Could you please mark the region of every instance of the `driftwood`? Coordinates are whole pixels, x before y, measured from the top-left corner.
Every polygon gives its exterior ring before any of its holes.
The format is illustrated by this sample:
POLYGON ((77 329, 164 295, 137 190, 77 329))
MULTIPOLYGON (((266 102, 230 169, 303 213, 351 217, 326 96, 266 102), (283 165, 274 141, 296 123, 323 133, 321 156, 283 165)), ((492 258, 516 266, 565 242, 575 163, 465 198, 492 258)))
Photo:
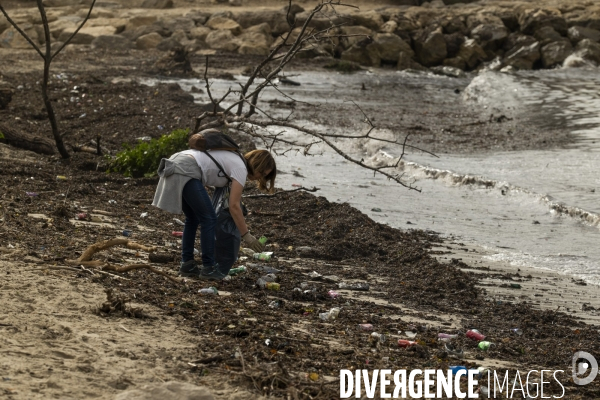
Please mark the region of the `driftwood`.
MULTIPOLYGON (((166 273, 146 264, 133 264, 122 266, 118 266, 105 262, 97 260, 92 260, 93 255, 96 253, 114 246, 123 245, 130 249, 146 251, 150 253, 156 251, 156 247, 142 245, 123 238, 116 238, 96 243, 88 247, 78 259, 74 260, 64 260, 69 265, 74 265, 83 267, 91 267, 98 268, 97 272, 108 274, 106 271, 119 272, 117 273, 138 269, 146 269, 163 276, 176 283, 180 283, 179 280, 166 273)), ((65 266, 65 269, 70 268, 65 266)))
POLYGON ((1 132, 0 140, 3 141, 12 146, 32 151, 41 154, 54 155, 56 152, 55 144, 51 140, 20 131, 6 125, 0 123, 0 134, 1 132))

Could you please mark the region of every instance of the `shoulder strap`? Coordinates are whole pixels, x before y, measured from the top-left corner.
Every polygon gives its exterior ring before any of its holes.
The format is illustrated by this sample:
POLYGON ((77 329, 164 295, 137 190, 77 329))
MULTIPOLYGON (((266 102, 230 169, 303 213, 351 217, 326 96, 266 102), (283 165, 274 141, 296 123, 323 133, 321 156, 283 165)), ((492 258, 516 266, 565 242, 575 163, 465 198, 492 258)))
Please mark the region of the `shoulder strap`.
POLYGON ((232 180, 230 176, 226 173, 220 163, 211 155, 210 155, 208 151, 203 151, 217 166, 226 179, 228 180, 229 184, 231 184, 232 180))

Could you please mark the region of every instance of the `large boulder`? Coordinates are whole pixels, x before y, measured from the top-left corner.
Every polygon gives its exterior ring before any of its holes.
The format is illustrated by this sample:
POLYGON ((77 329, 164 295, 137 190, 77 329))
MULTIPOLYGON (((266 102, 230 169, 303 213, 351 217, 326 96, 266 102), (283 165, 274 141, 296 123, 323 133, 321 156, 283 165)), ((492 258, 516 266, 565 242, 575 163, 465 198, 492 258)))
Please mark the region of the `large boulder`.
POLYGON ((153 15, 137 15, 139 16, 134 16, 128 19, 125 29, 127 31, 133 31, 142 26, 145 26, 153 24, 157 21, 157 17, 153 15))
POLYGON ((173 0, 144 0, 142 4, 141 3, 141 8, 163 9, 166 9, 173 8, 174 2, 173 4, 173 0))
POLYGON ((242 33, 242 26, 232 19, 221 17, 212 17, 206 22, 206 26, 212 29, 219 31, 230 31, 234 35, 238 35, 242 33))
POLYGON ((140 50, 147 50, 156 49, 158 45, 162 42, 163 38, 160 34, 154 32, 138 37, 135 43, 135 47, 140 50))
POLYGON ((262 23, 257 25, 249 27, 244 31, 247 32, 256 32, 264 34, 267 38, 269 42, 269 46, 273 41, 272 32, 270 26, 266 23, 262 23))
MULTIPOLYGON (((5 30, 0 36, 0 48, 25 49, 32 49, 31 44, 17 31, 12 27, 5 30)), ((35 29, 30 23, 26 25, 20 27, 30 38, 34 43, 38 44, 38 35, 35 29)))
POLYGON ((390 21, 397 23, 396 33, 402 33, 409 34, 416 31, 422 27, 419 21, 410 15, 402 14, 395 14, 390 17, 390 21))
POLYGON ((205 42, 205 40, 208 34, 213 31, 209 28, 204 26, 199 26, 194 28, 190 31, 189 35, 191 39, 198 40, 202 42, 205 42))
MULTIPOLYGON (((461 46, 457 57, 461 59, 465 62, 466 68, 460 68, 463 69, 473 69, 478 66, 481 62, 487 58, 487 56, 485 52, 479 44, 473 39, 467 39, 461 46)), ((454 65, 444 64, 451 66, 458 67, 460 66, 454 65)))
POLYGON ((541 48, 541 57, 544 68, 548 68, 553 67, 557 65, 561 65, 573 51, 573 48, 570 41, 566 40, 560 40, 562 41, 552 42, 545 45, 541 48))
MULTIPOLYGON (((314 28, 318 30, 324 30, 332 27, 341 25, 348 24, 348 19, 346 16, 342 16, 336 13, 332 13, 328 15, 317 15, 311 19, 308 25, 309 27, 314 28)), ((310 15, 310 11, 305 11, 300 13, 296 14, 296 26, 300 27, 304 25, 310 15)))
POLYGON ((578 26, 585 27, 593 29, 600 30, 600 7, 596 6, 596 7, 589 6, 587 7, 580 7, 571 11, 562 13, 565 19, 566 19, 569 26, 578 26))
POLYGON ((465 61, 460 57, 451 57, 453 58, 448 58, 443 61, 443 65, 446 66, 459 69, 463 71, 467 69, 467 66, 465 61))
POLYGON ((270 50, 270 45, 272 41, 272 37, 268 36, 263 32, 257 31, 247 31, 238 36, 237 41, 239 45, 237 52, 240 54, 256 55, 260 55, 264 56, 269 54, 270 50))
POLYGON ((585 39, 589 39, 594 42, 600 42, 600 30, 593 29, 579 26, 574 26, 568 29, 568 37, 574 45, 585 39))
MULTIPOLYGON (((263 10, 259 12, 252 11, 239 13, 234 16, 234 18, 242 28, 247 29, 247 28, 265 23, 269 25, 273 35, 277 36, 289 31, 290 29, 290 25, 287 20, 287 14, 281 11, 267 10, 263 10)), ((290 14, 291 18, 295 14, 290 14)))
POLYGON ((121 34, 123 36, 134 42, 139 38, 145 35, 152 33, 156 33, 163 37, 167 37, 166 32, 163 28, 156 24, 148 25, 141 26, 131 31, 126 31, 121 34))
POLYGON ((497 16, 489 13, 479 12, 480 13, 475 13, 468 16, 466 20, 466 29, 470 32, 477 27, 481 25, 504 26, 502 20, 497 16))
POLYGON ((540 45, 543 46, 552 42, 562 41, 564 38, 550 26, 545 26, 536 31, 534 35, 535 39, 540 42, 540 45))
POLYGON ((446 42, 447 54, 447 58, 452 58, 457 56, 462 45, 467 39, 464 35, 458 32, 451 34, 447 34, 443 36, 446 42))
POLYGON ((345 15, 356 25, 363 26, 377 32, 384 23, 383 18, 381 14, 375 11, 369 11, 367 12, 358 12, 351 14, 345 15))
POLYGON ((563 17, 560 11, 556 9, 524 9, 519 15, 518 19, 521 32, 527 35, 531 35, 544 26, 551 26, 556 31, 562 35, 566 36, 568 27, 566 20, 563 17))
MULTIPOLYGON (((117 28, 110 26, 88 27, 84 26, 81 30, 79 30, 70 43, 73 44, 85 44, 83 45, 91 44, 93 40, 100 36, 111 35, 115 35, 117 32, 117 28)), ((75 32, 75 29, 70 28, 62 31, 58 39, 59 41, 64 42, 75 32)))
POLYGON ((468 31, 463 19, 459 16, 448 16, 441 21, 441 25, 444 33, 449 34, 459 33, 463 35, 467 35, 468 31))
POLYGON ((340 41, 341 44, 344 49, 347 49, 351 47, 356 43, 360 42, 367 38, 371 38, 375 35, 372 30, 366 27, 362 26, 342 26, 340 29, 342 37, 340 41))
POLYGON ((513 52, 517 50, 521 47, 528 46, 538 41, 532 36, 525 35, 519 32, 514 32, 509 35, 505 42, 504 47, 505 52, 513 52))
POLYGON ((78 18, 67 18, 63 17, 49 23, 49 27, 51 35, 54 39, 58 39, 63 30, 68 29, 72 32, 79 26, 81 19, 77 17, 78 18))
POLYGON ((196 26, 201 26, 205 24, 211 16, 211 14, 210 13, 197 10, 194 9, 184 15, 185 18, 189 18, 193 20, 195 22, 196 26))
POLYGON ((590 61, 596 65, 600 65, 600 43, 593 42, 589 39, 582 39, 577 45, 575 49, 575 54, 585 61, 590 61))
POLYGON ((379 32, 382 33, 395 33, 398 27, 398 25, 396 21, 392 20, 388 20, 380 27, 379 32))
POLYGON ((424 66, 429 67, 441 64, 443 60, 447 57, 447 51, 446 42, 444 36, 438 29, 432 32, 424 31, 415 37, 414 42, 414 50, 416 54, 416 60, 424 66))
POLYGON ((481 24, 471 30, 471 37, 475 39, 480 42, 487 42, 501 40, 507 37, 509 33, 507 28, 502 24, 481 24))
POLYGON ((409 70, 426 71, 427 69, 412 58, 411 54, 403 52, 400 52, 398 58, 397 69, 402 70, 409 70))
POLYGON ((341 54, 341 59, 344 60, 355 62, 362 65, 379 67, 381 63, 381 60, 377 51, 373 48, 369 46, 374 40, 369 38, 356 43, 347 50, 341 54))
POLYGON ((127 38, 123 36, 119 35, 100 35, 94 39, 91 43, 93 49, 112 50, 125 51, 131 49, 133 46, 132 42, 127 38))
POLYGON ((208 34, 205 40, 207 44, 211 49, 231 52, 235 52, 238 48, 239 44, 231 30, 215 30, 208 34))
POLYGON ((540 45, 537 41, 531 45, 523 46, 519 47, 508 52, 505 57, 504 63, 513 67, 519 69, 527 70, 532 69, 535 63, 540 60, 541 56, 540 49, 540 45))
POLYGON ((191 31, 192 29, 196 27, 195 23, 193 19, 188 17, 164 17, 155 22, 156 25, 162 28, 161 34, 166 37, 171 36, 175 31, 179 30, 183 30, 187 32, 191 31))
POLYGON ((367 45, 369 52, 376 52, 382 62, 397 64, 398 62, 400 51, 408 54, 411 58, 414 57, 414 52, 408 44, 397 35, 388 33, 381 33, 375 35, 373 42, 367 45))

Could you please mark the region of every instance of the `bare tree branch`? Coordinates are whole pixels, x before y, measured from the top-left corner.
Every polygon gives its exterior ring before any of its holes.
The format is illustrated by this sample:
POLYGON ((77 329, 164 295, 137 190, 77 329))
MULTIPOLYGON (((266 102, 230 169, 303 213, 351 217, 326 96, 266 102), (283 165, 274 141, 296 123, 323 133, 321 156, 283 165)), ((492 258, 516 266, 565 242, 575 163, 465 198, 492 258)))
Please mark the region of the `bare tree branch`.
POLYGON ((41 50, 24 31, 19 27, 17 23, 13 21, 7 13, 2 5, 0 3, 0 11, 11 25, 17 30, 17 32, 21 34, 26 40, 38 53, 42 58, 46 58, 45 57, 41 50))

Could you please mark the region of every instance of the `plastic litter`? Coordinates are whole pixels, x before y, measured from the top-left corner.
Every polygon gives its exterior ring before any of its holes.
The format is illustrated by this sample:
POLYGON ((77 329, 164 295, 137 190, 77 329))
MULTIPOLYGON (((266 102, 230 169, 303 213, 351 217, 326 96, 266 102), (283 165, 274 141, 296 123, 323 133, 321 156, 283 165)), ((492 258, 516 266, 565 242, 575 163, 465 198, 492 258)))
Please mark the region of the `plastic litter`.
POLYGON ((260 239, 259 237, 259 242, 264 245, 265 245, 268 240, 267 237, 263 236, 260 239))
POLYGON ((370 287, 368 283, 345 283, 343 282, 338 284, 338 288, 341 289, 351 290, 362 291, 368 291, 370 287))
POLYGON ((372 331, 373 329, 373 325, 371 324, 359 324, 358 327, 359 330, 368 331, 372 331))
POLYGON ((455 358, 463 359, 464 357, 464 351, 461 349, 457 348, 452 345, 448 343, 445 344, 445 349, 447 353, 451 356, 455 358))
POLYGON ((524 333, 523 332, 521 329, 517 328, 513 328, 512 330, 511 328, 511 332, 519 336, 520 336, 524 333))
POLYGON ((411 339, 416 337, 417 336, 417 332, 409 331, 405 331, 404 333, 408 338, 412 338, 411 339))
POLYGON ((448 340, 456 339, 459 336, 456 334, 438 333, 438 339, 441 340, 445 339, 448 340))
POLYGON ((214 287, 210 287, 208 288, 204 288, 199 290, 198 293, 205 295, 218 295, 218 290, 214 287))
POLYGON ((279 291, 280 289, 280 284, 275 282, 268 282, 265 287, 268 290, 279 291))
POLYGON ((117 204, 116 200, 112 200, 112 199, 107 202, 112 205, 116 205, 117 204))
POLYGON ((371 337, 377 340, 381 343, 385 343, 385 342, 387 339, 386 335, 377 333, 378 332, 372 332, 371 335, 371 337))
POLYGON ((314 279, 322 277, 322 275, 315 271, 313 271, 309 273, 308 276, 314 279))
POLYGON ((478 348, 483 351, 486 351, 490 349, 490 347, 495 346, 494 344, 488 341, 482 341, 478 343, 478 348))
POLYGON ((38 196, 38 193, 34 192, 25 192, 27 196, 31 197, 35 197, 38 196))
POLYGON ((329 297, 334 299, 339 297, 340 296, 339 293, 338 293, 333 290, 330 290, 327 292, 329 297))
POLYGON ((375 207, 376 208, 372 208, 371 211, 376 212, 382 212, 381 208, 375 207))
POLYGON ((183 236, 183 232, 181 231, 172 231, 172 236, 178 237, 182 237, 183 236))
POLYGON ((88 218, 88 214, 86 213, 78 213, 76 216, 77 219, 80 220, 84 220, 88 218))
POLYGON ((474 330, 469 330, 466 332, 466 336, 471 339, 473 340, 480 341, 484 340, 486 336, 482 334, 477 330, 473 329, 474 330))
POLYGON ((67 177, 62 175, 58 175, 57 177, 56 175, 56 179, 60 181, 66 181, 67 179, 67 177))
POLYGON ((140 218, 144 218, 148 217, 149 213, 147 212, 142 213, 140 214, 140 218))
POLYGON ((182 226, 186 225, 185 224, 184 222, 176 218, 173 218, 173 221, 178 224, 182 226))
POLYGON ((340 308, 334 307, 327 312, 319 314, 319 318, 325 321, 334 320, 337 318, 340 312, 340 308))
POLYGON ((417 342, 413 341, 406 340, 402 339, 399 339, 398 342, 399 347, 406 348, 419 344, 417 342))
POLYGON ((234 276, 241 273, 246 272, 246 267, 242 265, 243 266, 236 267, 238 268, 233 268, 229 270, 229 275, 234 276))
POLYGON ((253 254, 253 258, 258 260, 265 261, 271 261, 271 259, 273 252, 263 252, 261 253, 255 253, 253 254))
POLYGON ((270 308, 275 309, 279 308, 282 304, 283 303, 279 300, 275 300, 271 302, 270 302, 268 306, 270 308))
POLYGON ((123 230, 122 232, 122 236, 126 237, 130 237, 132 235, 132 231, 128 230, 123 230))

